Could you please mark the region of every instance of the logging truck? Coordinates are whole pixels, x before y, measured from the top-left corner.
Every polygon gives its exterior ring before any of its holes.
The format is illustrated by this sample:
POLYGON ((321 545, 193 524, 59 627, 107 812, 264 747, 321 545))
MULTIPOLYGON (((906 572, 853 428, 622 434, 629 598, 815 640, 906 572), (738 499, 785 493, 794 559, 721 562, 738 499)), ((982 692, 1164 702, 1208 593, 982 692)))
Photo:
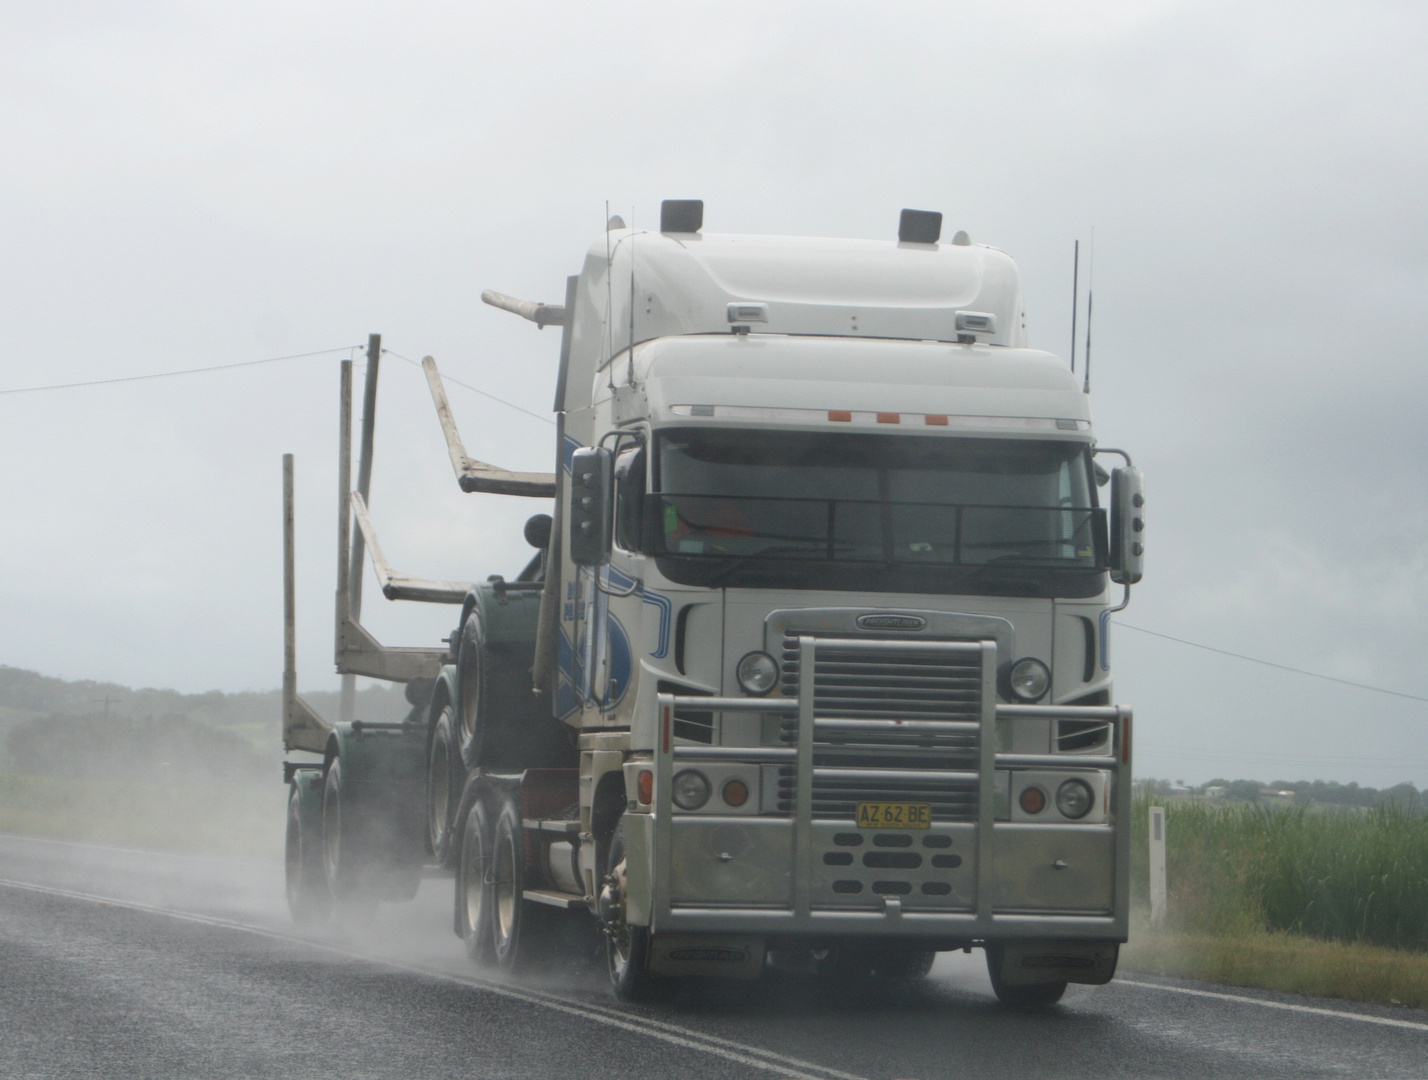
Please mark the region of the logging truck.
POLYGON ((297 920, 412 898, 423 879, 451 876, 454 928, 474 962, 514 971, 556 920, 594 920, 615 992, 628 999, 682 977, 756 978, 775 967, 877 979, 923 976, 937 951, 984 948, 995 993, 1010 1003, 1054 1003, 1070 982, 1102 984, 1113 976, 1129 913, 1131 710, 1112 701, 1108 622, 1143 573, 1144 499, 1140 475, 1125 452, 1098 446, 1086 393, 1062 358, 1027 347, 1019 273, 1009 256, 960 232, 944 241, 939 213, 903 210, 896 238, 855 240, 705 233, 702 201, 666 201, 658 231, 637 231, 612 217, 555 305, 485 292, 486 303, 559 332, 551 474, 515 473, 467 455, 434 359, 423 365, 459 487, 482 497, 535 500, 524 534, 534 554, 516 575, 432 582, 390 568, 368 513, 380 340, 370 343, 354 486, 352 364, 342 365, 336 664, 349 690, 356 675, 405 683, 410 711, 400 723, 353 718, 348 693, 335 723, 320 717, 297 693, 293 648, 292 459, 285 458, 287 662, 284 683, 288 901, 297 920), (453 632, 437 646, 391 647, 361 625, 361 585, 368 557, 386 598, 452 605, 453 632))

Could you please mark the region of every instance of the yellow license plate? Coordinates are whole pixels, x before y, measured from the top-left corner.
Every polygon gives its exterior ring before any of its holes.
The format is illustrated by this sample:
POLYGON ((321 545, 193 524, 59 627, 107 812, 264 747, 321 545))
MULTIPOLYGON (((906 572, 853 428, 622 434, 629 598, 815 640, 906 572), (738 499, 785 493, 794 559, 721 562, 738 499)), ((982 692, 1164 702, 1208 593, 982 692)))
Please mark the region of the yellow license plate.
POLYGON ((859 828, 874 828, 927 829, 930 825, 930 804, 893 802, 859 802, 857 806, 857 824, 859 828))

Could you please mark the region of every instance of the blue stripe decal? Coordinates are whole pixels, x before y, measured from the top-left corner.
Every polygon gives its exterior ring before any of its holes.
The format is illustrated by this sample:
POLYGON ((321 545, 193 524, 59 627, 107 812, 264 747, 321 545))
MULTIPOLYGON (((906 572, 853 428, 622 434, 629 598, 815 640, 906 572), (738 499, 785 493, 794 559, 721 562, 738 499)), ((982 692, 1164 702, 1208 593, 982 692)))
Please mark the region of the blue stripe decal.
POLYGON ((659 612, 658 644, 650 654, 653 658, 662 659, 668 657, 670 644, 670 628, 672 612, 672 603, 666 596, 646 590, 642 582, 629 576, 612 566, 606 566, 605 571, 605 579, 608 587, 617 592, 624 592, 633 588, 644 603, 654 606, 659 612))
POLYGON ((670 628, 672 609, 671 601, 663 595, 649 591, 641 584, 639 592, 642 602, 655 606, 659 611, 658 647, 650 655, 657 659, 663 659, 668 656, 670 641, 670 628))

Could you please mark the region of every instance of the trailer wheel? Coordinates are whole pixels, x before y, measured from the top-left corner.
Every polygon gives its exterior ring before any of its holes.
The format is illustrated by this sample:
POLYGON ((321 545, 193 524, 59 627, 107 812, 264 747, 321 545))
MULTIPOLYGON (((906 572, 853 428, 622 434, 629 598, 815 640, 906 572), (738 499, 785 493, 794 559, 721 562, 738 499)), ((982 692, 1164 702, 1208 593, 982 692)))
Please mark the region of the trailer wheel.
POLYGON ((285 855, 286 898, 293 921, 300 925, 312 925, 325 921, 330 914, 331 900, 324 874, 321 840, 321 822, 312 798, 305 799, 300 786, 305 778, 300 774, 291 785, 287 811, 285 855))
POLYGON ((459 758, 456 752, 454 731, 455 715, 448 703, 442 709, 433 727, 428 753, 427 786, 427 840, 435 861, 444 868, 450 867, 456 855, 452 842, 459 797, 455 794, 460 791, 459 758))
POLYGON ((615 994, 622 1000, 635 1001, 647 997, 653 980, 648 970, 649 952, 649 933, 647 927, 630 925, 626 920, 627 875, 623 820, 616 827, 607 850, 606 869, 599 904, 606 941, 607 968, 615 994))
POLYGON ((464 941, 468 957, 477 963, 488 964, 493 958, 492 902, 490 881, 492 864, 492 837, 483 803, 479 799, 469 811, 464 824, 458 858, 456 882, 456 929, 464 941))
POLYGON ((999 945, 988 944, 985 949, 989 975, 994 992, 999 1001, 1007 1006, 1022 1007, 1049 1006, 1059 1001, 1067 988, 1067 982, 1059 981, 1025 985, 1009 985, 1003 982, 1001 974, 1005 950, 999 945))
POLYGON ((338 913, 350 921, 362 922, 375 915, 377 899, 364 872, 360 844, 356 842, 352 822, 344 822, 344 796, 340 757, 333 757, 325 773, 322 797, 322 861, 327 888, 338 913))
POLYGON ((524 872, 524 831, 517 800, 508 797, 503 799, 495 827, 488 895, 490 900, 493 952, 498 967, 506 971, 514 970, 520 960, 525 919, 523 896, 524 872))

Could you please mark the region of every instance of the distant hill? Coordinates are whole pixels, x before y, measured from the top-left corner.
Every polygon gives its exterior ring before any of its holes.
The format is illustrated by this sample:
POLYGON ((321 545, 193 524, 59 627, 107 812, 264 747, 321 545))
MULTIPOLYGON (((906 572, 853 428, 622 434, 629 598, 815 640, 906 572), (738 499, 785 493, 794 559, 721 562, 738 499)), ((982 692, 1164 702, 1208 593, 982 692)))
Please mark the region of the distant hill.
MULTIPOLYGON (((177 719, 202 728, 219 729, 247 743, 252 748, 276 757, 280 755, 281 690, 226 693, 215 690, 197 694, 184 694, 172 689, 132 688, 113 683, 84 680, 70 681, 0 664, 0 768, 5 766, 5 735, 19 724, 51 718, 110 718, 118 729, 123 723, 177 719)), ((357 692, 356 718, 378 721, 400 721, 409 710, 402 685, 374 685, 357 692)), ((303 696, 324 718, 334 718, 338 708, 337 691, 304 692, 303 696)))

